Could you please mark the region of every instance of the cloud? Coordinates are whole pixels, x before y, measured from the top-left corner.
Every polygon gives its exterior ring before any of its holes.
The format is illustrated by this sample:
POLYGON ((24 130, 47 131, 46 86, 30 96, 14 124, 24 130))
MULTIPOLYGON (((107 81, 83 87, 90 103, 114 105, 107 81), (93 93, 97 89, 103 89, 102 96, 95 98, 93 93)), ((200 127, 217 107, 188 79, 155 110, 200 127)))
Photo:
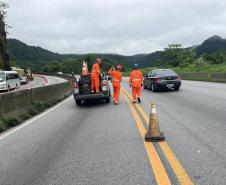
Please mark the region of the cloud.
POLYGON ((14 28, 9 30, 10 34, 9 37, 13 37, 32 45, 38 45, 47 49, 60 53, 87 53, 91 52, 106 53, 116 53, 129 55, 140 53, 147 53, 162 49, 170 43, 180 43, 185 46, 199 44, 205 39, 217 34, 226 38, 225 27, 225 22, 226 14, 225 12, 226 4, 219 0, 214 1, 210 0, 191 1, 185 0, 161 0, 157 1, 151 0, 88 0, 19 0, 8 0, 10 7, 8 11, 7 23, 14 28))

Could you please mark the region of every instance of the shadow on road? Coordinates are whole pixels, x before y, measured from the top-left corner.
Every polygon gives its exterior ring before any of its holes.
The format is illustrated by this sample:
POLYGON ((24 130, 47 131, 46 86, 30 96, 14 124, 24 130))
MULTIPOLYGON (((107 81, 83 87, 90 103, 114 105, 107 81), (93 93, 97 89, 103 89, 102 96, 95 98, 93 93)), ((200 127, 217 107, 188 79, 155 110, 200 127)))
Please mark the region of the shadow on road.
POLYGON ((82 105, 78 106, 76 104, 76 107, 83 108, 95 108, 93 107, 97 108, 95 107, 101 107, 110 105, 110 103, 106 103, 105 100, 85 100, 87 101, 82 101, 82 105))
POLYGON ((158 90, 160 91, 153 92, 149 89, 145 89, 144 91, 148 92, 149 91, 153 93, 158 93, 162 94, 167 93, 178 93, 184 90, 181 89, 179 90, 172 90, 168 89, 167 91, 167 89, 163 90, 158 90))

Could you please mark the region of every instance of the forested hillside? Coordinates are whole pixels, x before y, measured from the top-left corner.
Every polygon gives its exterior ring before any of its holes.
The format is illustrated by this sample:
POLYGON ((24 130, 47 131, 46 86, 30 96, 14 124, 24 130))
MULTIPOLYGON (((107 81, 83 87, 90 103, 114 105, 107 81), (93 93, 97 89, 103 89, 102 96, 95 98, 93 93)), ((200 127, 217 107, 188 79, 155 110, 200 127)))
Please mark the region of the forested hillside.
POLYGON ((44 49, 40 47, 30 46, 18 40, 14 39, 7 39, 7 47, 10 54, 11 63, 14 65, 19 65, 20 67, 24 67, 28 66, 34 70, 37 71, 54 72, 61 71, 65 73, 69 73, 73 72, 78 73, 82 70, 81 69, 82 60, 86 60, 88 63, 89 70, 97 57, 103 59, 102 68, 105 72, 113 65, 119 64, 123 66, 123 70, 127 71, 132 68, 134 63, 138 63, 141 68, 151 67, 170 68, 177 68, 181 69, 192 68, 200 68, 205 67, 208 65, 218 65, 226 63, 226 40, 218 36, 213 36, 206 40, 200 45, 195 47, 184 48, 179 44, 171 44, 166 48, 162 51, 158 51, 148 54, 139 54, 131 56, 125 56, 117 54, 97 54, 93 53, 87 54, 58 54, 44 49))
POLYGON ((123 66, 125 70, 132 67, 133 63, 138 63, 143 58, 144 54, 140 54, 132 56, 126 56, 115 54, 97 54, 93 53, 87 54, 58 54, 44 49, 40 47, 30 46, 16 39, 7 39, 7 47, 11 57, 11 61, 14 65, 18 65, 25 68, 28 66, 36 71, 46 71, 44 72, 61 71, 69 73, 73 71, 76 72, 80 72, 81 68, 81 61, 84 60, 88 62, 89 69, 95 61, 97 57, 101 58, 103 62, 102 67, 104 70, 108 70, 111 66, 119 64, 123 66))
POLYGON ((215 35, 216 36, 213 36, 204 41, 202 44, 195 49, 197 55, 200 56, 205 53, 210 54, 220 51, 226 51, 226 39, 223 38, 215 35))

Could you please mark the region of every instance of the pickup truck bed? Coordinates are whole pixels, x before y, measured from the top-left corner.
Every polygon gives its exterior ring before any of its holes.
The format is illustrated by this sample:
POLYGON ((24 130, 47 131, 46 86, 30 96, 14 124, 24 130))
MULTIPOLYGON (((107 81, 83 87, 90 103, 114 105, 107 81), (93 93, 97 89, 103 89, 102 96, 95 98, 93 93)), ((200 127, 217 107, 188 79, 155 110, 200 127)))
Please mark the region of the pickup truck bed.
POLYGON ((91 93, 91 80, 90 76, 81 76, 81 77, 77 83, 77 84, 74 90, 74 99, 77 105, 81 105, 83 101, 98 99, 104 99, 108 104, 110 101, 111 94, 110 91, 110 87, 108 79, 105 76, 101 77, 100 78, 100 92, 98 93, 91 93))

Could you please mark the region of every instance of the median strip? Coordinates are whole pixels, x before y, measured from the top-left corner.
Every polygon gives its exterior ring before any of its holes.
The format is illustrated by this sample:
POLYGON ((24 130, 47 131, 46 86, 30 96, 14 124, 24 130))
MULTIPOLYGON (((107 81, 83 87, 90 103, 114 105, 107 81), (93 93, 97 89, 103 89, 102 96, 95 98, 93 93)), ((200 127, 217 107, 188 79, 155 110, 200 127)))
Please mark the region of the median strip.
MULTIPOLYGON (((175 155, 172 150, 169 146, 166 141, 162 142, 159 142, 160 147, 168 161, 170 165, 177 177, 180 184, 185 185, 193 185, 193 184, 185 169, 184 169, 182 165, 175 155)), ((136 108, 137 108, 144 119, 147 125, 149 124, 149 117, 143 109, 139 104, 135 104, 136 108)), ((131 101, 132 99, 131 97, 126 90, 122 89, 122 92, 127 95, 130 99, 131 101)))
POLYGON ((65 98, 69 96, 72 92, 71 84, 69 81, 63 83, 46 86, 39 87, 30 89, 26 89, 18 91, 14 91, 6 93, 0 95, 0 133, 12 127, 16 126, 31 117, 37 114, 54 105, 65 98))

